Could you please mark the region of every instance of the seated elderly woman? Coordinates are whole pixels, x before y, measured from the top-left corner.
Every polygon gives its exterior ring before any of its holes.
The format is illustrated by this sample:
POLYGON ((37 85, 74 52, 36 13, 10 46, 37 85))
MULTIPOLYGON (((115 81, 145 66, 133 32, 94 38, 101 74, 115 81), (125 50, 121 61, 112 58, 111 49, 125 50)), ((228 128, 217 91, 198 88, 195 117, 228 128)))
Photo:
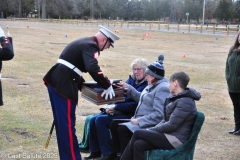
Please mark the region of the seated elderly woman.
MULTIPOLYGON (((102 155, 102 159, 111 159, 113 153, 111 135, 109 131, 110 123, 111 123, 113 119, 128 119, 132 117, 134 113, 137 106, 137 103, 132 99, 125 95, 125 101, 109 105, 109 107, 104 111, 107 113, 100 113, 94 116, 90 119, 89 126, 89 147, 90 153, 88 156, 84 157, 85 160, 87 159, 91 159, 99 157, 102 155), (113 110, 122 111, 122 114, 115 115, 111 115, 107 114, 109 112, 113 110)), ((147 86, 147 82, 145 79, 145 70, 148 65, 148 63, 145 59, 141 58, 137 58, 132 62, 130 66, 132 71, 132 73, 129 77, 126 83, 132 86, 138 91, 140 92, 147 86)))
POLYGON ((134 133, 127 147, 122 155, 121 160, 145 160, 144 152, 148 150, 159 149, 166 149, 168 150, 178 148, 189 139, 193 124, 194 124, 197 113, 197 109, 196 107, 195 100, 199 100, 202 96, 197 91, 191 88, 187 88, 190 79, 188 75, 184 72, 177 72, 172 74, 170 78, 170 91, 172 94, 166 101, 164 105, 164 119, 158 124, 154 127, 149 128, 144 130, 139 130, 134 133))
POLYGON ((141 93, 137 91, 132 87, 126 83, 122 83, 122 84, 126 91, 126 94, 137 102, 138 102, 138 106, 133 117, 129 120, 130 122, 123 123, 122 122, 120 126, 118 120, 112 122, 110 129, 112 134, 113 144, 115 154, 118 154, 116 158, 120 157, 126 147, 132 136, 133 132, 146 128, 152 127, 159 123, 163 118, 163 111, 165 99, 169 96, 170 92, 169 89, 169 85, 166 78, 164 77, 165 73, 163 64, 164 56, 160 55, 157 60, 147 67, 146 72, 146 78, 148 82, 148 85, 141 93))

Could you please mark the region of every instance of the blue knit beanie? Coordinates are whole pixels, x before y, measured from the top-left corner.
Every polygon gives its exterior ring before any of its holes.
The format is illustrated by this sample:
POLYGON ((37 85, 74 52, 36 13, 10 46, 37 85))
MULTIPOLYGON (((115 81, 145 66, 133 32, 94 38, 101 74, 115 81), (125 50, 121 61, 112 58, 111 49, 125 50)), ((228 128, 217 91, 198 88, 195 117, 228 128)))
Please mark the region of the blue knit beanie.
POLYGON ((157 79, 159 79, 159 80, 163 78, 165 75, 164 67, 163 63, 164 57, 162 54, 158 56, 158 60, 154 62, 150 65, 147 67, 145 72, 146 74, 150 74, 151 75, 157 79))

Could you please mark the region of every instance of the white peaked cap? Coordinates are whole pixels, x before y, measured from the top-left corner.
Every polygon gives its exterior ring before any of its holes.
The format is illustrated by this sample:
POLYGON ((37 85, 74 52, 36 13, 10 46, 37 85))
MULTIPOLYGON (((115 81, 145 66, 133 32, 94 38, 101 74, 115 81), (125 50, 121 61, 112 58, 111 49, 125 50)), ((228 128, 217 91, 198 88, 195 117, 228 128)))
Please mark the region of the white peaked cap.
POLYGON ((114 47, 114 43, 115 41, 120 39, 120 37, 105 27, 104 27, 101 25, 99 25, 100 29, 98 30, 108 38, 110 39, 111 45, 113 47, 114 47))

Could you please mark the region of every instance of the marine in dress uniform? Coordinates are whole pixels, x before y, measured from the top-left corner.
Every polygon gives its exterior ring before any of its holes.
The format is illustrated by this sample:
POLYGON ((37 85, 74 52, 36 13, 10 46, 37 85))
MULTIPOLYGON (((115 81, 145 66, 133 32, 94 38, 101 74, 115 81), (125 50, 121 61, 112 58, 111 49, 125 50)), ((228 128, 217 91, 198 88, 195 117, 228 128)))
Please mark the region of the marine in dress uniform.
POLYGON ((78 102, 78 90, 81 90, 81 84, 84 80, 82 76, 82 72, 88 72, 91 76, 98 84, 104 88, 104 92, 102 94, 107 100, 108 96, 110 99, 115 96, 114 91, 111 84, 109 80, 103 73, 100 68, 98 64, 98 57, 101 51, 110 47, 110 45, 113 47, 115 41, 121 38, 106 28, 100 25, 99 32, 95 36, 82 38, 76 40, 67 45, 66 47, 62 52, 57 62, 46 74, 43 79, 48 90, 52 108, 53 113, 54 123, 56 131, 59 153, 61 160, 81 160, 80 149, 79 151, 78 141, 75 132, 76 132, 75 125, 76 119, 75 115, 76 105, 78 102))
POLYGON ((14 56, 14 52, 12 42, 12 38, 10 37, 6 37, 2 28, 0 26, 0 43, 2 48, 0 48, 0 106, 4 105, 3 104, 2 91, 1 78, 2 62, 3 61, 11 60, 14 56))

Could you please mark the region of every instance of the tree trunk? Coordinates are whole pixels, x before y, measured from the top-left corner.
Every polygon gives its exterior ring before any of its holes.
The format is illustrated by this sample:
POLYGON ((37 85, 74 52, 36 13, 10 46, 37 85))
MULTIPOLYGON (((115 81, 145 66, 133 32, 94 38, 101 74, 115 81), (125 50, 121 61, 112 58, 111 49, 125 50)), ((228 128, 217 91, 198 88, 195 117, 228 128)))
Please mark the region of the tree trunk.
POLYGON ((38 18, 40 18, 40 17, 41 11, 40 13, 41 7, 41 0, 38 0, 38 18))
POLYGON ((42 0, 42 18, 45 19, 46 19, 46 0, 42 0))
POLYGON ((21 19, 22 15, 22 0, 19 0, 19 16, 21 19))
POLYGON ((90 16, 93 20, 94 18, 94 2, 93 1, 95 0, 90 0, 90 16))

